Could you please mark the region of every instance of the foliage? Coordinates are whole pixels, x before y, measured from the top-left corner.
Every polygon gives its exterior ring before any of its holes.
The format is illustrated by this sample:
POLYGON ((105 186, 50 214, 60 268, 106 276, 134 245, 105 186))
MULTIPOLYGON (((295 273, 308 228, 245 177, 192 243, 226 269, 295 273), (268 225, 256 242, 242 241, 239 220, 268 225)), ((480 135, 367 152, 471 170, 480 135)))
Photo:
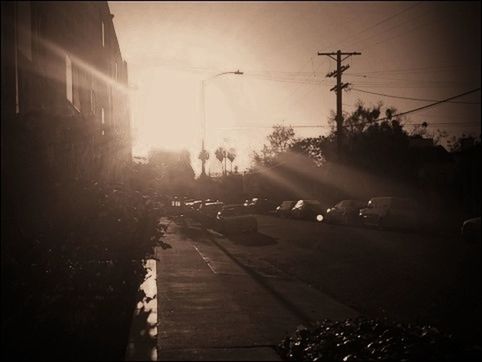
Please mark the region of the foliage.
POLYGON ((167 193, 186 193, 192 188, 194 177, 194 171, 191 165, 190 156, 189 152, 185 150, 178 152, 155 149, 150 151, 148 158, 148 166, 153 177, 156 181, 156 187, 160 190, 162 190, 167 193))
POLYGON ((227 171, 226 169, 225 160, 229 158, 229 151, 224 148, 225 147, 219 146, 215 151, 215 155, 218 160, 221 164, 221 167, 223 171, 224 176, 225 175, 227 171), (224 162, 224 168, 223 165, 223 160, 224 162))
POLYGON ((223 147, 219 146, 215 151, 215 155, 218 160, 221 164, 226 156, 226 151, 223 147))
POLYGON ((382 112, 380 104, 371 108, 359 103, 357 109, 345 118, 341 148, 337 149, 337 137, 334 131, 327 136, 322 136, 314 138, 308 138, 297 141, 291 148, 313 159, 318 165, 327 162, 336 162, 355 166, 376 174, 381 173, 403 177, 406 173, 409 139, 409 135, 404 129, 400 120, 392 117, 396 110, 389 108, 385 110, 385 120, 381 121, 378 120, 382 112))
POLYGON ((236 150, 233 148, 231 148, 228 150, 227 157, 231 163, 232 163, 237 156, 236 150))
POLYGON ((208 151, 207 150, 203 150, 199 153, 198 158, 199 160, 203 161, 207 161, 209 159, 210 155, 208 151))
MULTIPOLYGON (((3 346, 5 355, 14 356, 25 342, 25 337, 29 340, 30 348, 22 353, 24 359, 94 359, 106 360, 123 358, 138 287, 142 282, 144 274, 142 259, 151 254, 154 241, 151 237, 155 232, 156 211, 150 197, 124 185, 111 185, 90 181, 73 181, 62 184, 40 202, 58 204, 58 207, 45 207, 44 211, 49 213, 46 220, 55 221, 42 230, 29 230, 12 208, 7 209, 10 221, 6 226, 7 242, 2 244, 2 273, 5 277, 2 289, 9 297, 5 301, 10 314, 4 326, 9 332, 3 346), (24 330, 27 323, 30 327, 24 330)), ((29 195, 35 194, 36 190, 31 190, 29 195)))
POLYGON ((259 153, 255 151, 252 155, 253 162, 255 166, 273 166, 276 162, 277 157, 281 154, 287 151, 294 145, 296 141, 294 129, 291 126, 275 125, 271 134, 270 133, 267 137, 268 144, 264 144, 262 149, 259 153))
POLYGON ((440 332, 437 328, 430 325, 422 325, 394 323, 388 320, 381 321, 360 317, 354 320, 337 321, 325 320, 320 321, 312 328, 299 327, 293 335, 284 339, 278 346, 278 350, 283 359, 290 361, 381 361, 441 361, 475 359, 480 358, 481 352, 474 347, 468 349, 453 338, 440 332))
POLYGON ((237 156, 237 153, 235 149, 234 148, 230 148, 227 153, 227 158, 229 159, 231 167, 231 172, 232 174, 233 164, 233 163, 237 156))

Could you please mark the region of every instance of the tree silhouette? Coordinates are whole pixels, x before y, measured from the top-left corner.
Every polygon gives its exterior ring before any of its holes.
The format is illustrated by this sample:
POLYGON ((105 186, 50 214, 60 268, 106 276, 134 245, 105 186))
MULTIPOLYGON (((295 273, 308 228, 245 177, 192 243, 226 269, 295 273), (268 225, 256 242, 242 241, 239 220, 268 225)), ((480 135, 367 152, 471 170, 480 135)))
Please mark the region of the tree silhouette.
POLYGON ((231 168, 231 172, 232 174, 233 162, 237 156, 237 153, 235 149, 233 148, 231 148, 228 150, 227 157, 229 159, 231 168))
POLYGON ((260 153, 254 151, 252 157, 255 166, 271 166, 276 163, 276 160, 279 155, 289 150, 293 145, 296 141, 294 129, 291 126, 275 125, 274 124, 272 133, 269 135, 267 137, 268 144, 264 144, 262 149, 260 153))
POLYGON ((206 161, 209 160, 210 155, 208 151, 204 150, 202 150, 199 154, 198 159, 202 161, 206 161))
POLYGON ((194 178, 194 172, 191 165, 190 156, 189 152, 186 149, 178 152, 162 150, 163 149, 153 149, 149 152, 148 159, 148 167, 152 174, 152 178, 158 188, 166 190, 173 193, 184 193, 189 191, 192 185, 194 178))
POLYGON ((227 154, 226 150, 224 148, 220 146, 215 151, 215 155, 218 160, 221 164, 221 167, 223 171, 223 175, 225 172, 225 170, 223 170, 223 160, 226 158, 227 154))

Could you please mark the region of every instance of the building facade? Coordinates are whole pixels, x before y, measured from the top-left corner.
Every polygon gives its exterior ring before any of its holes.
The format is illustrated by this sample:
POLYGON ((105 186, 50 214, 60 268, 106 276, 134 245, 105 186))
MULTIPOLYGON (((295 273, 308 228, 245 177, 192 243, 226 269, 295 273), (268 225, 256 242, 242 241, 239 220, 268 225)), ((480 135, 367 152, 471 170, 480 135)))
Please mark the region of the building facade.
POLYGON ((123 167, 131 162, 130 123, 127 64, 122 57, 111 14, 107 2, 21 1, 15 2, 2 2, 2 78, 2 150, 7 156, 2 156, 2 169, 6 165, 23 169, 42 166, 44 173, 61 174, 70 177, 105 177, 112 180, 121 177, 123 167))

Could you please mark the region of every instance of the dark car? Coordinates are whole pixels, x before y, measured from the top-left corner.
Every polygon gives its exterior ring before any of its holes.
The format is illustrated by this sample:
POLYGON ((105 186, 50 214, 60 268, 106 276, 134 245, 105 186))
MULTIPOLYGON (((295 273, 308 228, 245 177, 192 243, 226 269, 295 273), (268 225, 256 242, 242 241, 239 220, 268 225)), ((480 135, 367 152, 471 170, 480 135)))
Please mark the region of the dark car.
POLYGON ((287 217, 291 216, 291 210, 296 203, 296 201, 284 201, 274 210, 275 216, 282 217, 287 217))
POLYGON ((329 223, 346 224, 344 225, 352 224, 356 224, 360 223, 359 213, 362 208, 366 207, 366 202, 358 200, 343 200, 338 203, 333 207, 326 210, 326 214, 324 218, 325 222, 329 223))
POLYGON ((201 205, 199 209, 198 214, 199 221, 205 225, 206 226, 212 226, 215 224, 216 220, 217 213, 221 210, 224 204, 221 202, 208 202, 210 203, 205 203, 201 205))
POLYGON ((246 200, 245 204, 244 205, 251 213, 264 214, 269 213, 274 211, 276 207, 276 203, 275 202, 265 198, 254 198, 250 200, 246 200))
POLYGON ((464 240, 468 242, 480 242, 481 238, 481 217, 475 217, 477 218, 472 218, 467 220, 463 222, 461 229, 461 234, 464 240))
POLYGON ((224 205, 221 209, 217 214, 216 219, 216 229, 223 233, 227 234, 231 233, 250 232, 257 232, 257 221, 255 217, 249 213, 249 211, 244 205, 238 204, 234 204, 232 205, 224 205))
POLYGON ((359 215, 361 219, 361 223, 366 226, 374 226, 380 228, 413 229, 412 230, 419 229, 423 224, 425 217, 424 211, 417 201, 411 198, 389 197, 376 197, 371 199, 370 199, 366 208, 361 209, 359 215))
POLYGON ((324 211, 319 201, 315 200, 299 200, 291 210, 291 216, 296 219, 301 219, 315 221, 322 221, 324 217, 324 211))

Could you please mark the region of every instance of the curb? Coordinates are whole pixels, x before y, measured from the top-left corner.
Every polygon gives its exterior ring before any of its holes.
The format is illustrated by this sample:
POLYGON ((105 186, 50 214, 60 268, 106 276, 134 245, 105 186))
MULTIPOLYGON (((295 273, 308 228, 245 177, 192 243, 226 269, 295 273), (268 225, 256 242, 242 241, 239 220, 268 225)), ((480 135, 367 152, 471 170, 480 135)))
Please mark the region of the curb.
POLYGON ((147 259, 144 264, 146 271, 146 275, 143 282, 139 287, 139 294, 140 298, 133 313, 132 322, 125 357, 125 361, 157 361, 158 357, 157 344, 158 325, 157 304, 157 286, 156 282, 157 266, 157 261, 154 259, 147 259))

